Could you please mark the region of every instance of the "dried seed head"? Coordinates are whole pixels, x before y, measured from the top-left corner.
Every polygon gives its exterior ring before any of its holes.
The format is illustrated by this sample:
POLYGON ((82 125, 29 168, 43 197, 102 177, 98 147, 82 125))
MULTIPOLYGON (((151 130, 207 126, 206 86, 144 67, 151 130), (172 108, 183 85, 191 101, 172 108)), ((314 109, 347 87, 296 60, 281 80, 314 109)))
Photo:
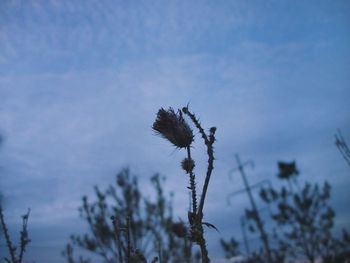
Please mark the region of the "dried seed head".
POLYGON ((152 128, 159 134, 169 141, 174 145, 179 148, 185 148, 190 146, 193 141, 194 136, 192 131, 188 124, 187 124, 182 116, 181 110, 176 113, 172 110, 174 109, 170 108, 166 110, 162 108, 157 112, 157 117, 154 123, 152 128))
POLYGON ((278 162, 278 166, 279 170, 278 177, 282 179, 288 179, 299 174, 299 171, 297 170, 295 161, 294 161, 290 163, 282 162, 278 162))
POLYGON ((191 159, 185 158, 181 163, 181 165, 182 169, 186 171, 186 173, 190 173, 194 168, 195 167, 195 163, 193 159, 191 159))
POLYGON ((171 229, 174 234, 179 237, 182 238, 186 237, 187 233, 187 229, 183 222, 179 222, 177 223, 173 223, 172 225, 172 229, 171 229))

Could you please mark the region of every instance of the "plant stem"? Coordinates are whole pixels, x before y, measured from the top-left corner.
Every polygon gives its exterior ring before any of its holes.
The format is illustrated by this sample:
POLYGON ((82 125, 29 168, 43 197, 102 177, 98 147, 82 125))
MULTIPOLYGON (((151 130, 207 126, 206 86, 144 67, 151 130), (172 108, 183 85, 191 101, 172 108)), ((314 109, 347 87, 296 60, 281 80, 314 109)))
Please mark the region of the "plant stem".
MULTIPOLYGON (((195 178, 195 174, 193 172, 193 168, 191 168, 189 172, 190 178, 190 185, 192 197, 192 211, 194 215, 197 213, 197 204, 196 189, 195 178)), ((187 147, 187 156, 189 161, 191 161, 191 154, 190 147, 187 147)))
POLYGON ((200 247, 202 258, 202 263, 208 263, 210 262, 206 245, 206 241, 204 237, 204 233, 202 223, 203 215, 203 211, 205 200, 206 195, 208 188, 210 179, 214 166, 213 167, 214 157, 213 144, 215 140, 215 133, 216 129, 215 127, 211 128, 209 136, 207 135, 194 114, 189 111, 187 107, 183 107, 183 112, 189 116, 191 120, 199 131, 203 138, 204 142, 207 147, 208 161, 208 166, 200 200, 199 207, 195 216, 194 226, 198 231, 199 236, 197 242, 200 247))
POLYGON ((202 257, 202 263, 209 263, 210 261, 208 254, 208 251, 206 246, 206 242, 203 236, 203 229, 201 226, 202 235, 201 239, 199 243, 202 257))
POLYGON ((205 181, 203 188, 199 206, 198 213, 199 218, 203 218, 203 209, 206 195, 211 175, 213 168, 214 155, 213 152, 213 146, 212 146, 215 140, 215 136, 214 138, 216 128, 214 127, 210 129, 210 134, 208 139, 208 137, 201 125, 194 114, 189 111, 187 107, 183 107, 183 112, 189 116, 191 120, 199 131, 203 138, 204 142, 207 147, 208 161, 208 166, 205 181))
POLYGON ((21 263, 23 258, 23 255, 25 251, 27 245, 30 241, 28 238, 28 236, 27 225, 30 212, 30 210, 29 208, 27 214, 25 214, 22 218, 23 221, 22 230, 20 234, 21 238, 20 239, 20 251, 19 258, 18 262, 21 263))
POLYGON ((15 249, 12 245, 9 235, 7 227, 5 222, 4 219, 2 207, 0 205, 0 219, 4 234, 6 242, 7 247, 12 261, 13 262, 15 263, 17 261, 15 255, 15 249))
POLYGON ((209 183, 213 169, 213 160, 214 162, 213 148, 211 143, 209 143, 207 144, 208 162, 208 166, 205 181, 203 187, 202 193, 198 210, 198 216, 202 217, 203 215, 203 211, 206 194, 208 189, 209 183))

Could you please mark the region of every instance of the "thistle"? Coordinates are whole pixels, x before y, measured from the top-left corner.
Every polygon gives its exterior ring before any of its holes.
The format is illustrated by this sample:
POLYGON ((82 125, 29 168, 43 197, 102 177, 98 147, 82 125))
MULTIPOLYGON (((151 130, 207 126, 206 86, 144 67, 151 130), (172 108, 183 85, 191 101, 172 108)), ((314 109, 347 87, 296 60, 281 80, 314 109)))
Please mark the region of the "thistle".
POLYGON ((178 236, 183 236, 192 242, 197 243, 200 247, 202 258, 202 262, 206 263, 210 262, 204 234, 203 225, 212 225, 202 221, 203 217, 203 210, 207 191, 213 168, 214 157, 213 144, 215 141, 215 137, 216 127, 211 127, 207 135, 195 115, 188 110, 188 107, 184 107, 182 110, 178 110, 176 114, 172 108, 165 110, 162 108, 158 111, 156 120, 153 125, 153 130, 166 139, 179 149, 184 148, 187 150, 187 156, 181 163, 182 168, 189 176, 190 185, 188 188, 191 192, 191 200, 192 206, 191 211, 188 212, 190 229, 188 232, 181 224, 175 224, 173 227, 173 231, 175 231, 178 236), (187 115, 199 132, 204 141, 207 149, 208 159, 208 165, 199 205, 198 207, 196 188, 196 184, 194 171, 195 163, 191 156, 191 145, 194 140, 193 131, 183 118, 183 113, 187 115))
POLYGON ((169 141, 175 146, 179 148, 185 148, 190 146, 193 141, 194 136, 192 130, 189 126, 185 121, 180 110, 176 114, 172 108, 166 110, 162 108, 157 112, 157 117, 154 123, 152 128, 161 136, 169 141))

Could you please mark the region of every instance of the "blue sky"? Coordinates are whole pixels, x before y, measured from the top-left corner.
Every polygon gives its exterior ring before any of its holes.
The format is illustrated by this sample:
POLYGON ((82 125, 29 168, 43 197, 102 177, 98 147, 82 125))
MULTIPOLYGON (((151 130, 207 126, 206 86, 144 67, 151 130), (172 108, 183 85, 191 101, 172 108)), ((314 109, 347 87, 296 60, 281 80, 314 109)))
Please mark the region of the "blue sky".
MULTIPOLYGON (((5 140, 0 153, 0 188, 5 197, 6 216, 12 229, 18 228, 19 216, 31 206, 30 230, 33 239, 27 257, 42 262, 61 262, 59 254, 70 233, 82 231, 77 210, 82 194, 92 194, 92 185, 97 184, 102 187, 113 182, 114 174, 127 165, 145 182, 155 171, 168 176, 167 189, 175 192, 175 204, 178 215, 185 217, 184 204, 187 204, 186 178, 178 167, 184 153, 173 149, 167 142, 154 135, 151 129, 157 110, 161 107, 181 107, 190 102, 190 108, 200 117, 204 127, 217 126, 216 162, 206 208, 207 221, 216 223, 224 237, 239 235, 238 220, 248 203, 245 196, 235 197, 230 208, 226 206, 226 195, 243 186, 238 174, 230 181, 226 173, 235 166, 234 154, 238 152, 243 159, 254 159, 256 167, 248 172, 251 183, 264 179, 274 180, 277 160, 296 160, 304 180, 317 182, 330 181, 333 187, 332 203, 337 211, 336 227, 349 226, 350 214, 344 209, 350 197, 348 190, 350 186, 349 169, 334 144, 334 135, 338 127, 350 143, 349 101, 350 95, 350 1, 95 1, 15 1, 3 0, 0 4, 0 131, 5 140)), ((205 156, 199 139, 194 154, 198 161, 198 174, 204 173, 205 156)), ((218 258, 220 254, 217 240, 221 235, 210 232, 210 254, 218 258)))

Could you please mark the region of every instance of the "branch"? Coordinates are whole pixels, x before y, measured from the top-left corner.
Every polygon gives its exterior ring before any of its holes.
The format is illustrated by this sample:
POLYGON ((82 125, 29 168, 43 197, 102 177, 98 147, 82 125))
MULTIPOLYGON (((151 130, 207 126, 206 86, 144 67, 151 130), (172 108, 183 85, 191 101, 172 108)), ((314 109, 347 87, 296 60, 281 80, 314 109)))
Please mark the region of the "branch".
MULTIPOLYGON (((17 262, 15 255, 15 252, 16 248, 12 245, 6 224, 4 220, 3 211, 1 205, 0 208, 0 216, 1 226, 2 226, 5 238, 7 247, 12 261, 13 263, 17 262)), ((7 259, 6 259, 7 261, 9 260, 7 259)))
POLYGON ((338 134, 335 135, 335 139, 336 139, 335 143, 341 154, 345 160, 348 164, 350 167, 350 152, 349 148, 342 135, 340 130, 338 130, 338 134))
POLYGON ((20 246, 19 263, 23 262, 22 261, 24 252, 25 252, 26 247, 30 241, 30 240, 28 237, 27 225, 30 212, 30 210, 29 208, 27 214, 23 215, 22 218, 23 221, 22 230, 20 234, 20 246))

